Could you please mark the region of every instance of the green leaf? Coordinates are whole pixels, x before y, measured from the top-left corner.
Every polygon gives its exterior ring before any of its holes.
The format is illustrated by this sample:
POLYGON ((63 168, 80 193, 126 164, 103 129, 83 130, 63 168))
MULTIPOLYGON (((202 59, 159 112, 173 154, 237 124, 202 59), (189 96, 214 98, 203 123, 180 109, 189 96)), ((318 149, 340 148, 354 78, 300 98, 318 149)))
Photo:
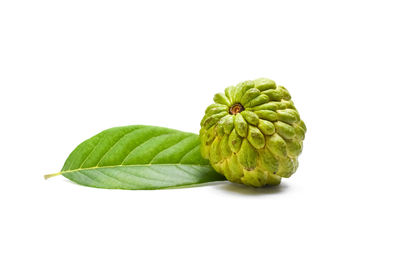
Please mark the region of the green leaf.
POLYGON ((185 186, 217 181, 226 180, 223 176, 215 172, 208 162, 200 155, 200 141, 198 135, 161 127, 134 125, 135 126, 117 127, 106 130, 81 143, 68 157, 61 172, 44 176, 47 178, 61 174, 67 178, 79 184, 92 187, 115 189, 156 189, 185 186))

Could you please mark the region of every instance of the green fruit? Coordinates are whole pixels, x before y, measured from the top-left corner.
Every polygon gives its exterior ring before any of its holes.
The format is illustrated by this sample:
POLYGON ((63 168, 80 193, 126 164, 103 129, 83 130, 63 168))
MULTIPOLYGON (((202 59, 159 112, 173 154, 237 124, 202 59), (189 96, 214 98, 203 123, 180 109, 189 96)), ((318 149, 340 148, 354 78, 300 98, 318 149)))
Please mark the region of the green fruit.
POLYGON ((230 182, 241 183, 256 187, 268 185, 279 185, 282 177, 290 177, 296 170, 298 166, 298 157, 302 150, 306 127, 292 101, 288 90, 282 86, 277 86, 273 80, 262 78, 252 81, 247 81, 240 83, 236 86, 231 86, 225 89, 225 93, 215 94, 214 101, 206 110, 205 115, 201 122, 200 138, 201 142, 201 152, 204 158, 208 159, 216 171, 224 175, 230 182))

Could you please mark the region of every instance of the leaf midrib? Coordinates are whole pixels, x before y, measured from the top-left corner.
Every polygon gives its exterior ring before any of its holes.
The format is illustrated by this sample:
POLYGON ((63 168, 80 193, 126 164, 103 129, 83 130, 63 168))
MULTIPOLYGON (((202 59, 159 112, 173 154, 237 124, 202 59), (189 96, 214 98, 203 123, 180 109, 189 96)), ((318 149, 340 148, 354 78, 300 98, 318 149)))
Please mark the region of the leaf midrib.
POLYGON ((59 174, 70 173, 88 170, 92 170, 108 168, 127 167, 141 167, 158 166, 182 166, 180 165, 189 166, 195 166, 204 167, 208 167, 211 165, 205 164, 193 164, 175 163, 159 163, 155 164, 143 164, 123 165, 119 165, 101 166, 97 166, 86 168, 82 168, 71 170, 62 171, 56 174, 59 174))

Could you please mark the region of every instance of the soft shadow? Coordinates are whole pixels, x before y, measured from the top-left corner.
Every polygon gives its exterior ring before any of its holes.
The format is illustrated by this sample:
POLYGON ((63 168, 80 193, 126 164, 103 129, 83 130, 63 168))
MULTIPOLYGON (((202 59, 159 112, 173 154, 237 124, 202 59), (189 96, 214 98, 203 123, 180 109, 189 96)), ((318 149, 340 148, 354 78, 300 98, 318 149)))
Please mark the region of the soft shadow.
POLYGON ((288 191, 289 187, 287 184, 283 183, 277 186, 269 186, 260 188, 256 188, 247 186, 241 184, 229 183, 218 185, 214 187, 218 190, 219 190, 227 192, 232 194, 253 195, 263 195, 274 194, 283 193, 286 191, 288 191))

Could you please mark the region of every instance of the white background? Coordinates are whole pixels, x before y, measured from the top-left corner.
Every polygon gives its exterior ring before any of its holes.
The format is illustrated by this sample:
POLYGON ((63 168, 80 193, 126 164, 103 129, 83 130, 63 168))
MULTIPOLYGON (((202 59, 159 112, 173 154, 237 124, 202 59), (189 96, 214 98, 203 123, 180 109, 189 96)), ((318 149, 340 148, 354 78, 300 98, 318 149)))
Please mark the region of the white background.
POLYGON ((0 1, 0 113, 1 119, 0 266, 308 266, 399 266, 400 230, 399 208, 400 198, 399 151, 400 23, 398 1, 75 1, 5 1, 0 1), (275 188, 254 189, 225 182, 195 188, 152 191, 128 191, 95 189, 76 185, 61 176, 45 181, 42 174, 59 171, 68 155, 80 142, 107 128, 135 124, 158 125, 197 133, 204 110, 212 101, 212 96, 229 85, 260 77, 269 77, 288 88, 308 129, 297 173, 275 188))

